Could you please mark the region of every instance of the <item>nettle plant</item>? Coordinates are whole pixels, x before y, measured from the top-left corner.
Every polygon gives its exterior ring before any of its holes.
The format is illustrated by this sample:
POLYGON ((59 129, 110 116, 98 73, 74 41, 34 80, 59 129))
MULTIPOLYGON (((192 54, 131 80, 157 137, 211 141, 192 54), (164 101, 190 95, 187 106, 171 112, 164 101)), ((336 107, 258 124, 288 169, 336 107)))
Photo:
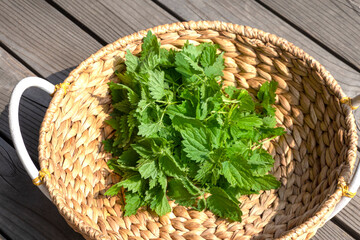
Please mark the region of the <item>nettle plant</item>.
POLYGON ((235 221, 241 221, 241 211, 238 200, 241 195, 254 194, 260 191, 278 188, 280 184, 273 175, 268 174, 274 163, 272 156, 261 147, 263 143, 271 140, 284 133, 284 129, 276 126, 274 103, 277 84, 275 81, 265 82, 258 91, 256 98, 252 98, 246 90, 233 87, 222 87, 221 80, 224 67, 223 53, 219 54, 218 46, 210 43, 202 43, 196 46, 186 43, 180 51, 162 49, 156 37, 150 31, 143 40, 142 49, 139 57, 132 55, 128 50, 126 56, 126 72, 117 74, 120 83, 109 82, 113 109, 111 117, 107 122, 115 131, 113 138, 104 141, 105 150, 112 153, 113 158, 108 161, 108 167, 121 176, 122 180, 107 190, 106 195, 116 195, 122 188, 126 188, 125 195, 126 203, 124 207, 125 216, 134 215, 141 206, 147 206, 161 216, 171 211, 168 198, 180 205, 200 210, 208 209, 218 216, 235 221))

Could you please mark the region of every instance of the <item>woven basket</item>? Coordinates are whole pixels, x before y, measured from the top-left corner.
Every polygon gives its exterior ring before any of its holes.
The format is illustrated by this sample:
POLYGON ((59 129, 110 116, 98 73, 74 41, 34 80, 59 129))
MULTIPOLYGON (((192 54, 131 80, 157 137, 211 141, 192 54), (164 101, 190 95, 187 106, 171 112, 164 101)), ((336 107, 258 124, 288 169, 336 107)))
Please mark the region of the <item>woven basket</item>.
POLYGON ((278 190, 264 191, 259 194, 241 197, 242 222, 231 222, 218 218, 208 211, 200 212, 183 207, 171 202, 172 212, 161 217, 146 209, 141 209, 135 216, 123 217, 121 197, 104 197, 104 192, 120 179, 108 169, 106 162, 111 156, 103 151, 102 141, 111 136, 113 130, 104 123, 111 111, 111 102, 107 82, 118 80, 113 71, 125 69, 124 60, 126 48, 136 54, 141 51, 141 41, 148 31, 142 31, 120 39, 106 46, 79 65, 64 82, 69 83, 66 93, 61 87, 56 93, 46 113, 40 132, 39 157, 41 168, 48 168, 51 174, 44 179, 52 200, 68 223, 87 239, 284 239, 310 239, 323 224, 342 196, 340 185, 348 183, 356 158, 356 149, 357 139, 355 122, 350 108, 339 102, 345 95, 333 77, 315 60, 303 51, 287 41, 272 34, 248 27, 228 23, 203 21, 178 23, 160 26, 151 29, 156 35, 164 48, 180 48, 188 39, 190 43, 212 42, 218 44, 225 55, 224 82, 254 92, 266 81, 273 79, 279 83, 276 117, 279 125, 285 128, 288 133, 267 144, 266 148, 274 156, 275 164, 272 173, 283 183, 278 190))

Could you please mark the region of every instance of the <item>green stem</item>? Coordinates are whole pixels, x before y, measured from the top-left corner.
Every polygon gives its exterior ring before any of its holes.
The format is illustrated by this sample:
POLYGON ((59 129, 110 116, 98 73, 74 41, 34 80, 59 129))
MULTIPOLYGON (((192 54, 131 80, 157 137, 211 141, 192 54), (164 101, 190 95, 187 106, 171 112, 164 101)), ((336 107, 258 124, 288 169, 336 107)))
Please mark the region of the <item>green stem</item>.
POLYGON ((270 141, 276 138, 277 137, 279 136, 273 136, 273 137, 265 139, 265 140, 258 143, 251 147, 253 148, 251 148, 253 151, 259 148, 265 143, 270 141))

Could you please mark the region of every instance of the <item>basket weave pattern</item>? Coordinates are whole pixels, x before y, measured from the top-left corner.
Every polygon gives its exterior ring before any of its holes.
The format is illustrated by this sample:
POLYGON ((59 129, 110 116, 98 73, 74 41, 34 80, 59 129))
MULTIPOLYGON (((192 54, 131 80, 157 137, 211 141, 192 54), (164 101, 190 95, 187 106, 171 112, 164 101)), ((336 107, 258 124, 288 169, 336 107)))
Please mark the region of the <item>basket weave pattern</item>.
POLYGON ((71 83, 66 93, 61 89, 56 93, 47 111, 40 132, 39 157, 41 167, 50 169, 51 177, 46 178, 45 182, 53 201, 68 223, 87 239, 262 239, 310 239, 324 222, 342 196, 342 192, 337 186, 348 181, 355 162, 357 137, 355 123, 350 108, 338 102, 345 95, 334 79, 320 64, 307 54, 287 41, 276 36, 253 28, 228 23, 203 21, 179 23, 152 28, 164 48, 181 48, 188 39, 190 43, 212 42, 218 44, 225 55, 224 83, 246 89, 254 95, 262 83, 273 79, 279 83, 276 116, 278 124, 286 129, 287 134, 272 141, 265 146, 275 159, 275 165, 272 172, 283 184, 278 190, 264 191, 257 195, 244 196, 240 199, 243 216, 243 222, 231 222, 215 217, 210 211, 200 212, 182 207, 170 202, 173 212, 161 217, 146 209, 142 209, 134 216, 124 217, 121 208, 123 201, 121 197, 107 197, 102 194, 111 186, 120 179, 107 168, 106 162, 111 156, 103 151, 102 141, 112 135, 112 129, 104 123, 111 111, 111 99, 109 95, 107 82, 118 80, 113 71, 125 69, 124 60, 126 48, 136 54, 141 51, 141 40, 146 34, 145 30, 123 38, 103 48, 77 67, 64 82, 71 83))

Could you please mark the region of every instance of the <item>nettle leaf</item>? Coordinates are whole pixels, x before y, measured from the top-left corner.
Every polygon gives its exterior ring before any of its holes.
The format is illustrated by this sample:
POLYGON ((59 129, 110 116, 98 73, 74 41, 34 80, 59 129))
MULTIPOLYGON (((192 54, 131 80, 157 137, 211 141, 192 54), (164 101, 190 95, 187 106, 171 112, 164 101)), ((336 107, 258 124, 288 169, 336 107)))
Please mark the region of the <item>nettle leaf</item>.
POLYGON ((110 187, 105 193, 105 195, 112 196, 113 196, 117 195, 120 190, 121 190, 122 186, 120 183, 121 182, 117 183, 110 187))
POLYGON ((113 87, 113 89, 124 90, 128 91, 127 92, 127 96, 129 101, 132 105, 137 105, 140 99, 138 95, 129 87, 123 84, 117 83, 111 87, 113 87))
POLYGON ((138 193, 126 192, 125 195, 125 199, 126 203, 124 208, 125 212, 124 216, 130 216, 136 214, 137 210, 143 205, 143 202, 141 198, 138 193))
POLYGON ((186 59, 187 56, 184 54, 178 53, 175 55, 175 59, 176 71, 180 73, 184 76, 186 77, 190 77, 194 74, 192 69, 189 63, 186 59))
POLYGON ((223 175, 232 186, 237 186, 241 188, 250 189, 253 183, 253 177, 249 169, 244 166, 240 163, 226 161, 222 163, 222 173, 223 175))
POLYGON ((184 45, 183 49, 182 47, 182 52, 186 55, 192 59, 190 60, 196 61, 202 53, 203 51, 203 45, 194 46, 193 44, 189 44, 188 40, 184 45))
POLYGON ((261 120, 263 120, 263 123, 264 127, 270 128, 274 128, 276 125, 277 124, 276 119, 277 118, 273 117, 267 116, 269 117, 265 117, 261 120))
POLYGON ((142 124, 138 126, 139 131, 138 134, 145 137, 148 137, 156 133, 160 130, 161 126, 161 124, 159 123, 142 123, 142 124))
POLYGON ((233 114, 232 117, 232 121, 236 124, 238 128, 243 129, 251 129, 255 127, 260 127, 263 123, 262 119, 258 116, 254 115, 242 116, 239 114, 233 114))
POLYGON ((160 169, 168 176, 175 177, 179 177, 183 175, 184 175, 184 173, 174 157, 170 154, 169 153, 165 153, 165 155, 161 155, 159 158, 159 163, 160 169))
POLYGON ((184 186, 183 182, 179 179, 177 179, 173 178, 170 182, 169 180, 169 186, 167 194, 171 199, 175 200, 175 202, 184 206, 190 207, 195 204, 197 195, 194 195, 188 191, 189 190, 185 187, 184 186))
POLYGON ((224 190, 218 187, 214 187, 210 189, 211 196, 207 198, 207 207, 215 214, 221 217, 226 218, 233 221, 241 221, 242 212, 241 211, 239 207, 239 203, 234 201, 224 190))
POLYGON ((224 53, 221 53, 221 54, 217 56, 215 63, 210 66, 206 67, 205 66, 205 71, 204 71, 206 76, 210 78, 214 78, 219 76, 223 76, 223 72, 222 72, 224 68, 224 61, 223 57, 224 53))
POLYGON ((141 55, 141 60, 147 59, 150 53, 159 54, 160 52, 160 44, 157 39, 155 35, 150 31, 148 31, 147 35, 143 40, 141 55))
POLYGON ((238 97, 237 95, 237 100, 239 100, 239 109, 242 111, 254 112, 255 110, 255 103, 252 98, 246 90, 242 89, 239 95, 238 97))
POLYGON ((139 174, 135 174, 137 175, 134 175, 129 178, 118 183, 116 184, 119 186, 121 186, 125 188, 129 191, 136 192, 141 192, 142 188, 144 184, 144 182, 140 175, 139 174))
POLYGON ((134 56, 127 48, 126 54, 127 52, 126 56, 126 60, 125 62, 127 69, 128 72, 136 72, 137 69, 139 65, 139 61, 138 57, 134 56))
POLYGON ((129 148, 122 153, 117 160, 117 163, 123 166, 134 167, 136 166, 136 163, 139 159, 139 155, 133 150, 135 149, 129 148))
POLYGON ((260 150, 254 151, 252 155, 248 160, 248 164, 260 165, 271 164, 271 166, 274 162, 274 160, 270 154, 266 151, 262 149, 258 149, 260 150))
POLYGON ((149 160, 148 160, 141 164, 139 168, 139 173, 140 173, 142 178, 147 179, 151 177, 153 179, 157 177, 158 171, 155 161, 149 160))
POLYGON ((147 191, 145 200, 149 203, 151 209, 155 211, 159 216, 162 216, 166 214, 171 211, 171 208, 168 202, 165 192, 162 188, 158 187, 156 187, 152 189, 147 191))
POLYGON ((213 65, 216 60, 217 55, 216 54, 217 45, 215 48, 214 45, 206 44, 204 46, 200 61, 202 66, 204 67, 208 67, 212 65, 213 65))
POLYGON ((246 158, 250 151, 249 146, 246 144, 245 144, 243 140, 236 140, 238 141, 233 141, 231 145, 227 147, 225 151, 227 156, 231 159, 235 159, 242 158, 240 157, 246 158))
POLYGON ((279 127, 275 128, 264 128, 266 129, 262 128, 261 131, 261 138, 263 139, 272 137, 276 136, 280 136, 286 133, 284 129, 285 128, 279 127))
POLYGON ((278 188, 282 185, 281 184, 274 176, 270 175, 264 175, 266 176, 258 177, 254 177, 254 182, 252 186, 252 189, 256 191, 265 190, 269 190, 278 188))
POLYGON ((165 95, 165 91, 164 76, 164 72, 161 72, 157 70, 150 72, 149 73, 149 83, 148 81, 150 93, 152 97, 156 100, 158 100, 162 99, 165 95))
POLYGON ((197 128, 188 126, 184 129, 180 130, 180 132, 184 140, 183 139, 182 143, 184 147, 184 150, 189 158, 197 162, 202 162, 209 158, 209 154, 211 150, 209 143, 209 138, 210 138, 208 133, 204 127, 197 128))
POLYGON ((273 80, 274 81, 263 83, 258 92, 257 96, 259 100, 263 102, 267 102, 269 104, 274 104, 275 102, 275 96, 276 96, 275 92, 278 84, 277 82, 273 80))
POLYGON ((212 170, 215 164, 207 161, 205 163, 201 165, 194 179, 199 182, 203 184, 204 184, 211 181, 210 180, 212 175, 212 170))

